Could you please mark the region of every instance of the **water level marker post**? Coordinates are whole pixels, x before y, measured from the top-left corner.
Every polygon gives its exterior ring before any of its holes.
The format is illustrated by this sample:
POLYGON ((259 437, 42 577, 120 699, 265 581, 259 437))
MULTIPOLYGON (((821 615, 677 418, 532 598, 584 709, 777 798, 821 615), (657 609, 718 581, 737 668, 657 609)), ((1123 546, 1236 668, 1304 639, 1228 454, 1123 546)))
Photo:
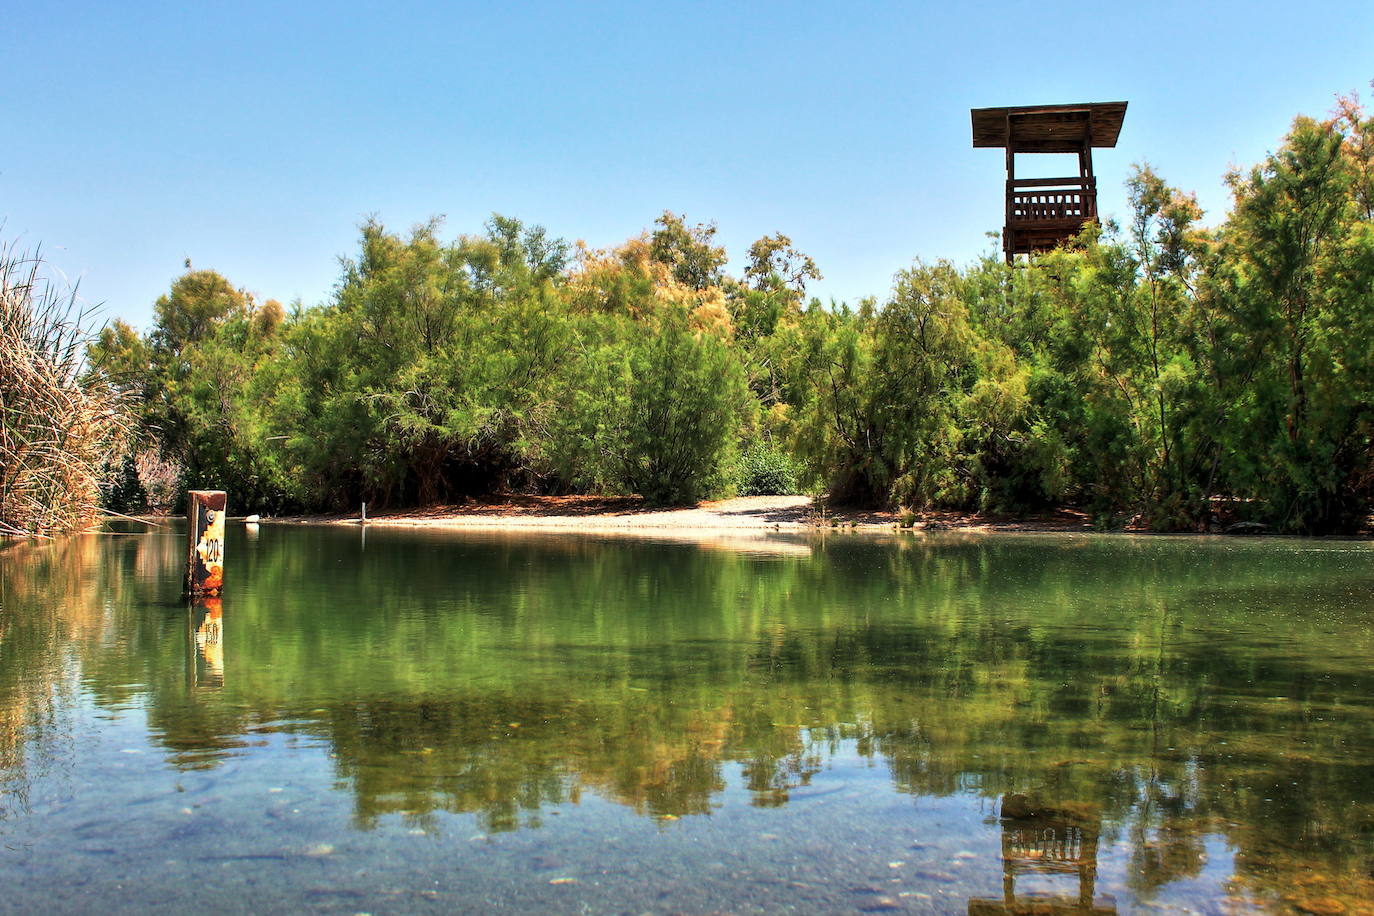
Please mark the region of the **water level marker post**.
POLYGON ((216 490, 194 490, 188 492, 187 505, 188 535, 188 554, 185 592, 192 597, 221 595, 223 581, 225 516, 227 500, 225 491, 216 490))

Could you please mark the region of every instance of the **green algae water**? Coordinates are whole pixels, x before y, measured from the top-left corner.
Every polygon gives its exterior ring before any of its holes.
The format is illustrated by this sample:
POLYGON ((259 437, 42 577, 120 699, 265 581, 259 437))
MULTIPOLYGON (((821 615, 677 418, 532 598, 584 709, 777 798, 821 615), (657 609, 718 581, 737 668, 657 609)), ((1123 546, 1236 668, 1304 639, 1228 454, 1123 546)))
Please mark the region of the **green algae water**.
POLYGON ((586 537, 231 526, 225 598, 192 608, 179 598, 183 540, 173 532, 116 532, 0 551, 0 912, 214 912, 913 913, 1374 913, 1374 546, 1364 542, 1014 535, 784 538, 682 544, 586 537))

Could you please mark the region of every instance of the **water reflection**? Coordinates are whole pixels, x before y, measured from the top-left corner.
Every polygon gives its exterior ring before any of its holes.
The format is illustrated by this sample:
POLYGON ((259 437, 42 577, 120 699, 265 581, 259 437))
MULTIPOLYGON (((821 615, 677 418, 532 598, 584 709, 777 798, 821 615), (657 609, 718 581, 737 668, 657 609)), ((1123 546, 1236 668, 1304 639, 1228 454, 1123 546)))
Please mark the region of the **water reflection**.
POLYGON ((188 675, 190 685, 194 688, 220 688, 224 686, 224 653, 222 597, 202 597, 192 599, 188 608, 188 675))
POLYGON ((968 916, 1004 916, 1008 914, 1082 914, 1086 916, 1108 916, 1117 912, 1114 899, 1096 897, 1098 843, 1101 831, 1100 819, 1093 805, 1056 807, 1049 806, 1021 794, 1008 794, 1001 801, 1001 857, 1003 868, 1003 899, 971 898, 968 903, 968 916), (1062 876, 1077 880, 1071 894, 1051 893, 1017 894, 1016 878, 1027 876, 1062 876))
MULTIPOLYGON (((852 791, 833 771, 852 758, 884 774, 885 791, 912 801, 961 797, 996 804, 1003 897, 969 886, 968 912, 1111 911, 1112 898, 1163 903, 1198 886, 1263 909, 1339 907, 1356 914, 1374 894, 1374 638, 1368 625, 1374 556, 1365 544, 1056 538, 781 539, 777 551, 561 538, 448 538, 390 531, 265 529, 251 550, 235 550, 230 628, 218 600, 187 608, 177 600, 181 559, 175 535, 80 539, 0 554, 0 791, 13 818, 27 786, 48 784, 37 759, 60 759, 91 716, 140 711, 150 749, 184 773, 227 773, 283 736, 325 750, 356 829, 377 832, 399 817, 416 830, 439 830, 446 816, 473 815, 485 836, 532 826, 592 794, 662 824, 717 813, 739 792, 759 815, 802 818, 852 791)), ((949 828, 930 842, 956 851, 973 840, 949 828)))

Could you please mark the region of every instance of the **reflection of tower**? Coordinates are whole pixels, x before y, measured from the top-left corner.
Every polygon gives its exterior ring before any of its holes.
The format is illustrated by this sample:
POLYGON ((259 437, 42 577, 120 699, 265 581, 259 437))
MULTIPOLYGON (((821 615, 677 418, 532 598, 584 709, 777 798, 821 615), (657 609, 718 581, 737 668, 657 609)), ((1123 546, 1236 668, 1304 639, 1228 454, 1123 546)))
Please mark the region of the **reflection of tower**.
POLYGON ((224 685, 224 676, 222 599, 215 597, 203 597, 193 600, 188 616, 188 623, 191 687, 219 688, 224 685))
POLYGON ((1109 898, 1094 900, 1100 827, 1097 817, 1074 811, 1038 805, 1023 795, 1006 795, 1002 801, 1002 855, 1004 875, 1002 900, 971 897, 968 904, 968 916, 1004 916, 1008 914, 1083 914, 1087 916, 1105 916, 1116 913, 1115 902, 1109 898), (1019 875, 1078 875, 1078 893, 1076 897, 1064 896, 1024 895, 1018 898, 1015 885, 1019 875))

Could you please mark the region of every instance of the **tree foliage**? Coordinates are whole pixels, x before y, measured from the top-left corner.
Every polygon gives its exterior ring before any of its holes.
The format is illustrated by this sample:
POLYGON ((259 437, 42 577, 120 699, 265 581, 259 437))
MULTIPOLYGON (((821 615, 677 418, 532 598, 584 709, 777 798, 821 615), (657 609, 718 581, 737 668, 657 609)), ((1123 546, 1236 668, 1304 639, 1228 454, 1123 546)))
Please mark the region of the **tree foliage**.
POLYGON ((1209 229, 1195 200, 1142 164, 1127 183, 1130 208, 1121 225, 1089 226, 1074 243, 1011 268, 991 254, 967 266, 919 261, 897 274, 888 296, 849 305, 805 300, 820 269, 781 232, 754 241, 739 276, 731 276, 715 227, 666 210, 646 233, 609 249, 574 247, 509 217, 493 216, 482 232, 445 242, 435 221, 401 235, 369 221, 330 301, 310 308, 263 303, 212 271, 187 271, 156 304, 157 327, 145 338, 116 323, 91 350, 113 381, 142 400, 143 440, 184 464, 187 483, 231 483, 249 505, 305 507, 429 503, 512 490, 636 493, 653 502, 686 502, 730 490, 797 489, 783 468, 835 499, 876 505, 1018 511, 1077 504, 1107 523, 1133 518, 1159 529, 1198 529, 1243 516, 1299 532, 1350 531, 1365 523, 1374 495, 1374 123, 1352 95, 1326 121, 1298 118, 1280 148, 1252 169, 1229 176, 1234 208, 1209 229))

